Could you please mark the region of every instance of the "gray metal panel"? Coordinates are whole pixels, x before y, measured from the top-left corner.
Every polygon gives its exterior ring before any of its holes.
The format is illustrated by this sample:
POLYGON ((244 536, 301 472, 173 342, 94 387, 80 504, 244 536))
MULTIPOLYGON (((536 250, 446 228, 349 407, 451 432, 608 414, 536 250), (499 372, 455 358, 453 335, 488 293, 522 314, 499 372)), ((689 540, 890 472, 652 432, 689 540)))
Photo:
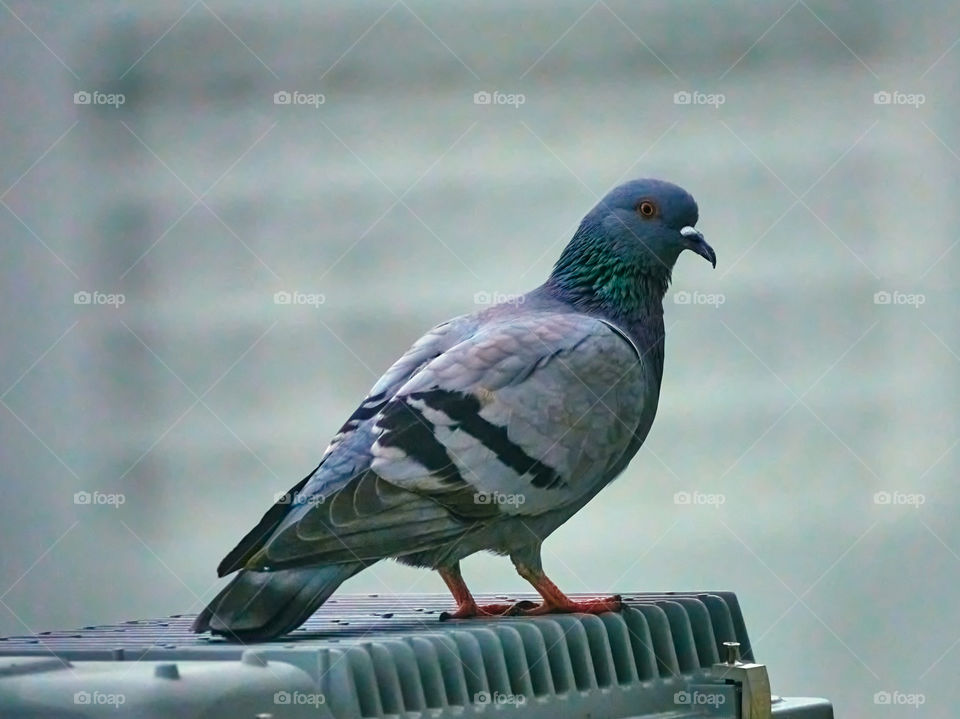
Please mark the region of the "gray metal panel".
MULTIPOLYGON (((738 605, 722 593, 627 594, 624 612, 601 615, 552 615, 439 622, 437 615, 451 603, 447 595, 419 595, 415 597, 341 596, 327 604, 301 628, 281 640, 248 647, 188 631, 193 617, 183 616, 0 639, 0 709, 21 715, 95 717, 117 716, 118 707, 134 716, 254 716, 365 719, 433 713, 435 719, 461 715, 469 707, 473 712, 550 719, 558 716, 609 718, 672 712, 674 716, 695 716, 703 707, 685 705, 682 698, 694 687, 712 687, 717 696, 734 690, 710 674, 710 666, 721 651, 715 638, 731 638, 749 646, 738 605)), ((820 700, 785 700, 773 709, 784 716, 823 717, 831 705, 820 700)), ((712 716, 734 716, 735 700, 710 707, 712 716)))

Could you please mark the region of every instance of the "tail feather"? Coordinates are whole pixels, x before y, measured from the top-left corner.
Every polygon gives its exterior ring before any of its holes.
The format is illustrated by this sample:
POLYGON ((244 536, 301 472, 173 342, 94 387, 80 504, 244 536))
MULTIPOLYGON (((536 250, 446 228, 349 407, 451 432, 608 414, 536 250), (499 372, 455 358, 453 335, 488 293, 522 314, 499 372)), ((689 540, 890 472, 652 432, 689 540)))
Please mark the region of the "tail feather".
POLYGON ((366 565, 359 562, 268 571, 242 570, 225 589, 221 591, 197 617, 192 627, 194 632, 200 633, 208 630, 238 641, 265 641, 289 632, 302 624, 319 608, 344 581, 363 569, 366 565))
POLYGON ((259 550, 289 512, 292 504, 316 470, 300 481, 272 506, 263 516, 258 524, 244 536, 238 544, 220 563, 217 569, 218 576, 222 577, 243 568, 253 554, 259 550))

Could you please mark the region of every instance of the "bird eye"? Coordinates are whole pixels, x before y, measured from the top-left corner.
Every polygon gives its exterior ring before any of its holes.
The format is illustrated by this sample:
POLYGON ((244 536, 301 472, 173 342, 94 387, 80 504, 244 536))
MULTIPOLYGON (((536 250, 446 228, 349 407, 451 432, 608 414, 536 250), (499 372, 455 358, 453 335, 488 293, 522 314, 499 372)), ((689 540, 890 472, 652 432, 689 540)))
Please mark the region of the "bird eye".
POLYGON ((655 204, 648 200, 642 200, 637 206, 637 211, 643 218, 653 218, 657 213, 657 209, 655 204))

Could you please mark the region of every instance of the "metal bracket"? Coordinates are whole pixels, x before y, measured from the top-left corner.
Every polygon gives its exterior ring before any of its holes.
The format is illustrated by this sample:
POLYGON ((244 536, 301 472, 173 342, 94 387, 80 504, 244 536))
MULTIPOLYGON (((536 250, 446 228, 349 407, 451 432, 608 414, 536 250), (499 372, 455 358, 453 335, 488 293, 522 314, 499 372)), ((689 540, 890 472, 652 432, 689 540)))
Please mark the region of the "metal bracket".
POLYGON ((724 642, 725 661, 714 664, 710 672, 718 681, 737 684, 740 697, 740 719, 770 719, 772 712, 772 699, 768 673, 766 665, 754 663, 746 663, 740 660, 740 644, 736 642, 724 642))

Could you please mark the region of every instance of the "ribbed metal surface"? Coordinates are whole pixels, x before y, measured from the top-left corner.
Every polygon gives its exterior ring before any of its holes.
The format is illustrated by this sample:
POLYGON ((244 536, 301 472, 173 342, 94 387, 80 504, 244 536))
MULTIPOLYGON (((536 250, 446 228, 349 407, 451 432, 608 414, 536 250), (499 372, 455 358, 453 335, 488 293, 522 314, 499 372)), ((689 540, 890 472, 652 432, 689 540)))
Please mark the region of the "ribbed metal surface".
MULTIPOLYGON (((357 719, 430 715, 437 719, 460 717, 465 709, 536 719, 645 716, 668 712, 677 717, 699 716, 701 708, 682 698, 707 687, 719 703, 717 716, 736 716, 736 688, 710 675, 724 641, 739 641, 746 661, 753 657, 737 598, 729 591, 624 595, 627 606, 620 613, 514 617, 439 622, 438 615, 452 607, 447 595, 367 596, 343 595, 331 600, 300 629, 279 641, 246 646, 190 632, 191 615, 0 639, 0 708, 35 716, 114 717, 119 706, 132 715, 147 717, 186 716, 222 717, 255 716, 357 719)), ((818 717, 829 717, 829 702, 815 705, 780 703, 773 712, 815 709, 818 717)), ((533 599, 530 595, 476 597, 482 602, 533 599)))
MULTIPOLYGON (((565 642, 576 649, 569 656, 593 657, 592 667, 575 660, 571 670, 579 685, 594 682, 605 685, 617 678, 666 676, 708 667, 719 658, 719 648, 724 641, 740 641, 743 658, 751 660, 752 654, 739 603, 731 591, 623 595, 628 609, 619 615, 481 619, 438 622, 439 613, 452 608, 449 594, 395 595, 343 595, 332 598, 299 629, 279 641, 257 644, 256 648, 301 648, 390 639, 394 635, 436 632, 458 636, 455 630, 484 627, 496 632, 502 642, 522 647, 528 656, 544 650, 537 642, 543 642, 552 664, 562 660, 548 649, 557 639, 549 625, 565 624, 580 627, 566 632, 565 642)), ((194 615, 175 615, 161 619, 135 620, 113 625, 89 626, 75 630, 42 632, 35 636, 0 637, 0 656, 42 655, 74 660, 208 659, 221 660, 238 659, 246 647, 209 635, 194 635, 189 628, 194 615)), ((478 595, 478 602, 537 600, 534 594, 478 595)), ((468 657, 477 654, 473 648, 463 648, 468 657)))

